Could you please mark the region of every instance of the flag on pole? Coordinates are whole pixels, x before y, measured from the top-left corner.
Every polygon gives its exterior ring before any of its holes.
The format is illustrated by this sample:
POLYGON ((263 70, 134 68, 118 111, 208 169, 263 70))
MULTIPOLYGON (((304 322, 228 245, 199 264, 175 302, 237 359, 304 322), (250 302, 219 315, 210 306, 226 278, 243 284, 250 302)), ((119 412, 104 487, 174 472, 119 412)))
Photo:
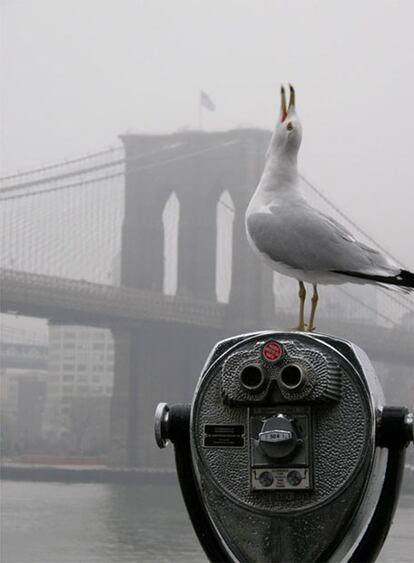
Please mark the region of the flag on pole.
POLYGON ((216 107, 209 95, 202 90, 200 90, 200 106, 205 108, 209 110, 210 111, 215 111, 216 107))

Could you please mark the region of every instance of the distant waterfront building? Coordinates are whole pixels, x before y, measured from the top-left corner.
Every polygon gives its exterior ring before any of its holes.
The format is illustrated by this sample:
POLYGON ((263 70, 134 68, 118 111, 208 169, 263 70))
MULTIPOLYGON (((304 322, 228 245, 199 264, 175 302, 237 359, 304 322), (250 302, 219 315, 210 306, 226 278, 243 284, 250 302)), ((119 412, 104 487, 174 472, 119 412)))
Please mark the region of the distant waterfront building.
POLYGON ((76 326, 60 325, 49 325, 49 355, 48 364, 49 376, 46 424, 50 433, 62 432, 70 429, 74 403, 79 398, 111 397, 113 388, 114 358, 114 343, 110 330, 76 326))
MULTIPOLYGON (((60 437, 62 433, 71 432, 80 435, 80 426, 109 424, 109 407, 113 389, 114 371, 114 344, 111 330, 81 326, 49 324, 49 329, 48 360, 48 395, 44 426, 46 435, 60 437)), ((111 270, 106 281, 112 285, 120 285, 120 252, 112 259, 111 270)))
POLYGON ((48 373, 43 370, 32 370, 2 369, 0 373, 0 407, 2 419, 0 424, 4 425, 4 431, 11 439, 14 444, 23 449, 34 444, 36 440, 43 436, 43 419, 46 402, 48 373))

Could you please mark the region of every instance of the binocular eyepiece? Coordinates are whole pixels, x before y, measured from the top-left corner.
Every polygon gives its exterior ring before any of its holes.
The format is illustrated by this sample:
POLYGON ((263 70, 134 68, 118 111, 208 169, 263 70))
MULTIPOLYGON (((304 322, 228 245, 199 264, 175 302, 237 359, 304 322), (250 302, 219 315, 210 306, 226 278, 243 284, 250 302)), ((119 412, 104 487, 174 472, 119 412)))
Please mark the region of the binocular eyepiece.
POLYGON ((413 440, 413 417, 404 407, 383 407, 382 391, 371 364, 363 351, 348 341, 323 335, 292 332, 260 332, 234 337, 218 343, 211 352, 199 380, 191 405, 158 405, 155 420, 155 434, 158 447, 165 447, 169 440, 174 443, 178 476, 186 504, 197 535, 210 561, 308 561, 371 561, 375 559, 387 534, 398 497, 406 445, 413 440))

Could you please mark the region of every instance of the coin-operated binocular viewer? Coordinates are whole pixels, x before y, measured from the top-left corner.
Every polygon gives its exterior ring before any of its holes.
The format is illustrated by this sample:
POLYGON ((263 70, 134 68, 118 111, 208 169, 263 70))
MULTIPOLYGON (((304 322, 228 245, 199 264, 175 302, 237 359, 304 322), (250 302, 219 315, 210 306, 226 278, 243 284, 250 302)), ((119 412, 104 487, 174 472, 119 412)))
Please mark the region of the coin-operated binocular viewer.
POLYGON ((374 561, 386 537, 398 499, 406 447, 413 439, 413 415, 405 408, 383 406, 382 391, 369 360, 361 349, 347 341, 324 335, 292 332, 261 332, 231 338, 217 344, 211 353, 199 380, 192 405, 158 405, 155 421, 156 442, 163 448, 169 440, 174 443, 177 471, 185 502, 198 537, 209 559, 218 562, 311 562, 374 561))

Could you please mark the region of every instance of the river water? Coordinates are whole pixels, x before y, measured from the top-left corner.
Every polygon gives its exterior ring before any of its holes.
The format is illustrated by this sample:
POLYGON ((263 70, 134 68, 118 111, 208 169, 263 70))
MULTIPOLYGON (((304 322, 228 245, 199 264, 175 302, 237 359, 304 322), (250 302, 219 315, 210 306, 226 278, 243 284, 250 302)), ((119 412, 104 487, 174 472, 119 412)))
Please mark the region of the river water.
MULTIPOLYGON (((74 484, 1 481, 1 563, 123 563, 139 561, 145 563, 184 562, 207 562, 192 529, 177 487, 173 485, 74 484)), ((414 496, 404 496, 401 501, 392 529, 379 559, 383 563, 412 562, 414 558, 414 496)))

